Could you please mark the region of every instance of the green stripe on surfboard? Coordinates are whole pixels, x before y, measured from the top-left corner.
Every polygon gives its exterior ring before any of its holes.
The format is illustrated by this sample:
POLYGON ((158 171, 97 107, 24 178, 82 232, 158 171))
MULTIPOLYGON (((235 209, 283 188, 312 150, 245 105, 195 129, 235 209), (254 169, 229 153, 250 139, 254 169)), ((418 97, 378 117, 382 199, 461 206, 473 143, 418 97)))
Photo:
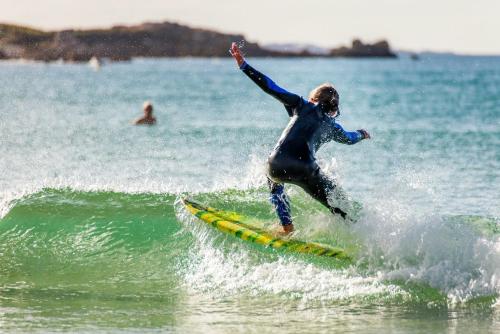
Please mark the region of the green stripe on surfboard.
POLYGON ((271 235, 269 232, 244 222, 244 217, 234 212, 228 212, 205 206, 185 198, 182 201, 188 211, 206 223, 222 232, 232 235, 240 239, 255 243, 276 249, 286 250, 291 252, 308 254, 326 257, 332 257, 337 259, 351 261, 350 257, 342 248, 334 247, 317 243, 300 241, 300 240, 282 238, 271 235))

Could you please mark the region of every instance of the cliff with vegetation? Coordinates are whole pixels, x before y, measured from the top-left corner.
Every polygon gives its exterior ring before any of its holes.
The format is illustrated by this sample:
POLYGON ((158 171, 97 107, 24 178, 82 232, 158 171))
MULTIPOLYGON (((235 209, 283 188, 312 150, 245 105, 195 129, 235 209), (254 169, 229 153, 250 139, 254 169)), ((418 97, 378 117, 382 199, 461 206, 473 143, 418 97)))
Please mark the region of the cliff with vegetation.
MULTIPOLYGON (((147 23, 135 26, 116 26, 109 29, 45 31, 14 25, 0 24, 0 59, 19 58, 46 61, 53 61, 61 59, 67 61, 87 61, 93 57, 115 60, 128 60, 135 57, 223 57, 228 56, 228 49, 231 42, 243 40, 245 36, 239 35, 225 34, 209 30, 193 28, 175 23, 163 22, 165 23, 147 23)), ((299 52, 280 51, 265 49, 255 43, 246 43, 244 51, 253 57, 292 57, 303 56, 358 57, 395 57, 386 41, 370 45, 366 45, 356 40, 351 48, 332 49, 328 55, 315 54, 307 51, 299 52)))

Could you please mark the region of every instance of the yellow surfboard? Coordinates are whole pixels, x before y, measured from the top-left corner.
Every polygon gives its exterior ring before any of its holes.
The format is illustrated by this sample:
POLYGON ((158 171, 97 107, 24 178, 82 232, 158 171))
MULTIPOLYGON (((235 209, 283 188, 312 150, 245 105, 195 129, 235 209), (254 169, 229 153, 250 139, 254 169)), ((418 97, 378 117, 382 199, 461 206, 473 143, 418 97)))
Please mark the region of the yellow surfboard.
POLYGON ((240 239, 276 249, 284 250, 291 252, 308 254, 325 257, 331 257, 345 261, 352 261, 351 257, 342 248, 334 247, 318 243, 301 241, 290 238, 275 236, 262 229, 244 222, 244 217, 234 212, 228 212, 205 206, 189 199, 184 198, 182 201, 188 211, 206 223, 224 233, 232 235, 240 239))

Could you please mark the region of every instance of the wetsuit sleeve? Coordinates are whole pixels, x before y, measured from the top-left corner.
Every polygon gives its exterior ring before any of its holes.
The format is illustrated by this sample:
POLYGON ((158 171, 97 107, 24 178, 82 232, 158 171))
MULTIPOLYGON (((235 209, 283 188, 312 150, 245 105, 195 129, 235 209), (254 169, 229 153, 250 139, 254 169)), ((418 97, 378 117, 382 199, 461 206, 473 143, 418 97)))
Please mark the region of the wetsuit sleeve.
POLYGON ((264 91, 278 100, 284 104, 289 115, 292 116, 292 109, 298 105, 302 102, 302 98, 295 94, 291 93, 280 87, 268 77, 255 69, 246 62, 244 62, 239 68, 254 82, 264 91))
POLYGON ((355 131, 351 132, 344 130, 342 126, 336 122, 332 122, 331 129, 330 138, 335 141, 341 143, 349 145, 351 145, 355 144, 363 139, 364 139, 364 137, 363 133, 359 131, 355 131))

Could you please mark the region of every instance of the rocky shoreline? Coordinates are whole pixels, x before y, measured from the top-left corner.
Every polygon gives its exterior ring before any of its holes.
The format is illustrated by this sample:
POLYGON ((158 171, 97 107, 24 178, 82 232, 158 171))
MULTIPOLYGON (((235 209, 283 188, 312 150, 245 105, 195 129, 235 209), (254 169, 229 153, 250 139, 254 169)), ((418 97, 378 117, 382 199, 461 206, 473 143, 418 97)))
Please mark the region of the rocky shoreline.
MULTIPOLYGON (((204 29, 193 28, 175 23, 164 22, 162 23, 146 23, 134 26, 116 26, 108 29, 44 31, 16 25, 0 24, 0 59, 25 59, 50 62, 59 60, 79 62, 88 61, 94 57, 100 59, 104 58, 113 61, 129 60, 136 57, 228 57, 228 49, 231 42, 245 39, 243 35, 233 34, 226 34, 204 29)), ((376 57, 393 58, 398 57, 391 50, 388 41, 381 41, 374 44, 364 44, 359 40, 354 40, 351 47, 343 47, 330 49, 328 53, 317 54, 306 50, 293 51, 273 50, 267 49, 256 43, 246 42, 244 52, 254 57, 376 57)))

